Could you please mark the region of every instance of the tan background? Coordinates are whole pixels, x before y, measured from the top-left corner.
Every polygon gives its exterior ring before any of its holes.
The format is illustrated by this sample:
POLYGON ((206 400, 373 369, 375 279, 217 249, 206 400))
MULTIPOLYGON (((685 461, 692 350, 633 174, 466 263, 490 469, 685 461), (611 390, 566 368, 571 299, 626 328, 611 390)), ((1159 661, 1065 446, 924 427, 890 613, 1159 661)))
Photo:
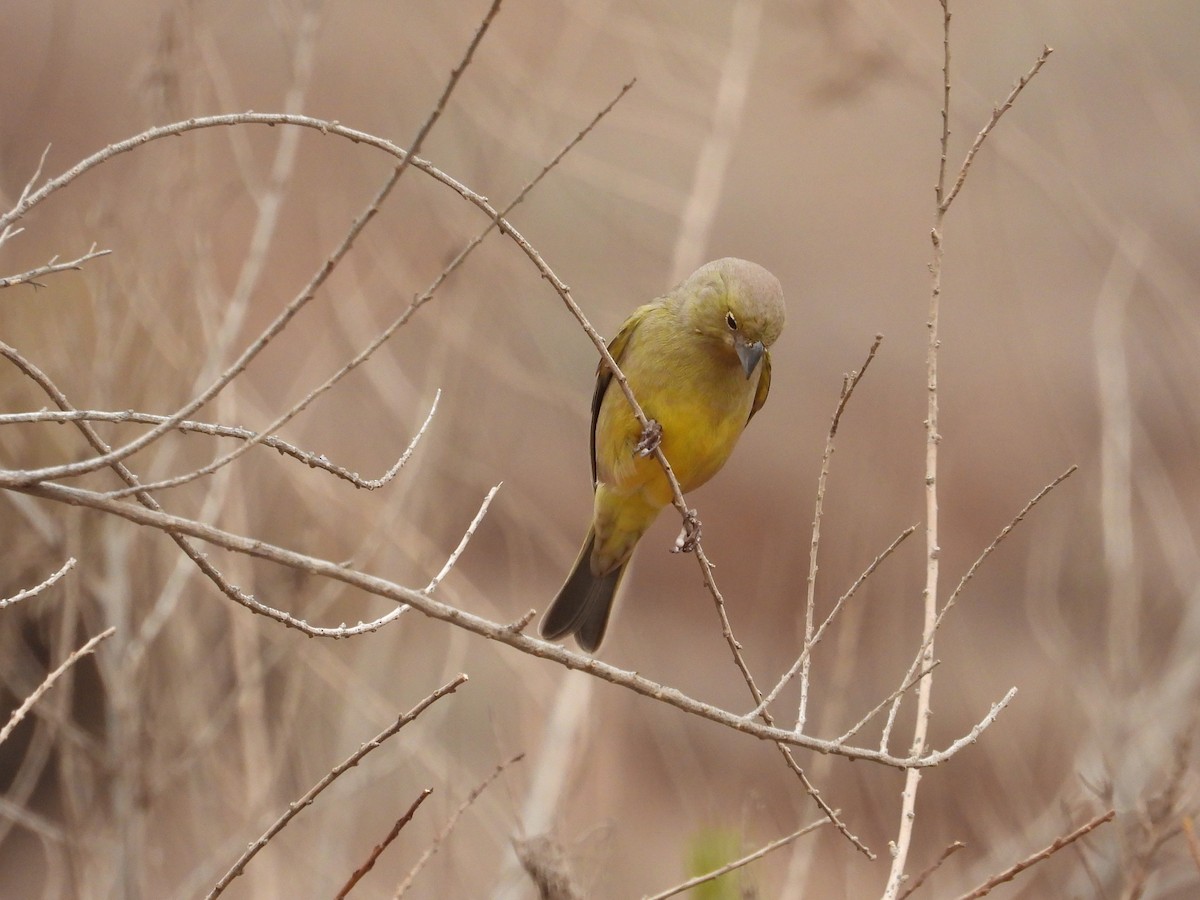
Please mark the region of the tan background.
MULTIPOLYGON (((1136 808, 1166 782, 1177 736, 1194 728, 1197 683, 1198 212, 1199 9, 1192 3, 1078 2, 957 5, 952 164, 1045 43, 1057 51, 982 151, 947 223, 942 363, 942 567, 944 593, 1027 499, 1072 462, 1081 470, 1031 516, 978 575, 939 639, 932 738, 940 747, 962 734, 1013 684, 1018 698, 981 742, 923 779, 909 872, 919 872, 956 838, 968 842, 925 890, 951 897, 1092 816, 1109 782, 1122 815, 1083 855, 1114 898, 1137 840, 1136 808)), ((472 808, 413 887, 413 897, 476 897, 513 883, 509 845, 545 751, 544 726, 565 672, 412 614, 378 634, 343 642, 312 641, 234 608, 185 565, 167 539, 97 515, 0 497, 0 596, 38 582, 72 553, 81 563, 62 588, 0 614, 0 668, 8 697, 23 697, 72 646, 111 623, 121 631, 1 752, 0 883, 90 897, 201 895, 283 806, 395 716, 461 669, 472 681, 349 775, 253 862, 231 896, 331 896, 423 786, 436 792, 357 894, 386 897, 466 792, 512 752, 528 753, 472 808)), ((858 367, 876 331, 886 341, 843 421, 827 502, 817 599, 823 611, 903 527, 922 521, 925 314, 940 102, 940 9, 935 2, 807 2, 765 4, 746 99, 711 234, 695 260, 733 254, 759 260, 781 278, 790 307, 770 398, 724 473, 694 497, 735 628, 764 683, 796 655, 817 468, 843 371, 858 367)), ((492 484, 505 484, 441 597, 503 622, 546 604, 569 566, 588 516, 587 412, 595 354, 561 303, 512 244, 495 235, 381 353, 282 434, 356 471, 377 476, 401 452, 441 387, 441 408, 408 470, 383 492, 364 493, 260 450, 227 473, 162 496, 167 508, 420 587, 438 570, 492 484)), ((46 369, 78 406, 167 413, 186 400, 301 288, 390 170, 382 153, 306 131, 238 342, 219 345, 281 129, 191 132, 108 162, 36 209, 0 260, 5 275, 100 244, 114 255, 0 298, 0 335, 46 369)), ((606 336, 632 307, 669 287, 676 236, 710 121, 731 27, 726 3, 508 2, 424 148, 426 158, 501 205, 632 76, 638 86, 512 216, 606 336)), ((293 4, 145 3, 9 3, 0 66, 0 192, 13 201, 48 143, 47 175, 149 126, 207 113, 283 110, 300 12, 293 4)), ((598 683, 555 830, 592 897, 639 897, 683 878, 688 850, 707 826, 732 830, 749 850, 814 818, 814 809, 772 749, 598 683)), ((204 418, 258 428, 342 364, 431 280, 485 220, 454 194, 413 171, 315 302, 204 418)), ((299 110, 408 143, 469 39, 483 4, 343 2, 320 11, 311 81, 299 110)), ((666 513, 648 537, 602 658, 739 711, 749 708, 692 559, 666 554, 679 521, 666 513)), ((815 655, 811 731, 834 737, 896 686, 919 641, 923 564, 919 534, 871 580, 815 655)), ((870 864, 829 831, 759 863, 750 876, 764 896, 869 897, 881 891, 899 813, 900 772, 802 755, 829 800, 882 859, 870 864)), ((214 562, 258 598, 325 625, 382 615, 384 603, 214 552, 214 562)), ((65 428, 3 427, 0 456, 7 468, 80 456, 79 437, 65 428)), ((997 896, 1093 895, 1079 852, 1065 851, 997 896)), ((1177 834, 1158 855, 1148 897, 1191 897, 1198 875, 1177 834)), ((208 438, 177 438, 133 461, 144 475, 179 472, 216 454, 208 438)), ((41 408, 46 400, 7 365, 0 372, 3 411, 41 408)), ((906 746, 912 720, 902 715, 893 748, 906 746)), ((778 714, 794 717, 793 689, 778 714)))

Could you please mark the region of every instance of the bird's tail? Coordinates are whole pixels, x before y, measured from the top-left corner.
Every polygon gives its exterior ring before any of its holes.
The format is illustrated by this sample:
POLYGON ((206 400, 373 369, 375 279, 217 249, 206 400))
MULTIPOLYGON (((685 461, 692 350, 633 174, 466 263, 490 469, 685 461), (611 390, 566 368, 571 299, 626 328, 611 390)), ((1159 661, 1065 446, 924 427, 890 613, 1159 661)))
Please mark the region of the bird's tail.
POLYGON ((541 635, 548 640, 557 640, 572 634, 581 648, 590 653, 597 650, 604 636, 616 594, 627 566, 627 561, 610 572, 598 577, 592 574, 590 562, 595 538, 594 530, 589 529, 588 535, 568 577, 544 616, 540 628, 541 635))

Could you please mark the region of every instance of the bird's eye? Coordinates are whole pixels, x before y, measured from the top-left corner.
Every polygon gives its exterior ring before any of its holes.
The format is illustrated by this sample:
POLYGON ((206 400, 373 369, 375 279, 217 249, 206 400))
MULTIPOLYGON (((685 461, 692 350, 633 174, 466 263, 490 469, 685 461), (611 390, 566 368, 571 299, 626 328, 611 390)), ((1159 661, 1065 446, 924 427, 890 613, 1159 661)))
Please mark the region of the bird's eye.
POLYGON ((726 323, 730 330, 736 331, 738 328, 738 323, 736 318, 732 312, 727 312, 725 319, 726 323))

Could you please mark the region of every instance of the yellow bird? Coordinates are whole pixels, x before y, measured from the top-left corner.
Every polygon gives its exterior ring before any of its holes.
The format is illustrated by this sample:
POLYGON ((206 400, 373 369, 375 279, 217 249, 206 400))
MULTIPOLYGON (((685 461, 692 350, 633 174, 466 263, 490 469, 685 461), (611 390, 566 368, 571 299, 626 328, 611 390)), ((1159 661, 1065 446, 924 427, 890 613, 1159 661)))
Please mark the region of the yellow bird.
POLYGON ((645 436, 623 392, 602 360, 592 401, 591 453, 594 499, 592 523, 575 564, 540 625, 541 634, 552 641, 573 634, 580 647, 593 653, 602 642, 619 584, 638 541, 673 495, 660 464, 652 455, 653 439, 660 434, 662 449, 685 493, 705 483, 724 466, 747 423, 766 401, 772 376, 769 349, 784 327, 785 309, 780 282, 762 266, 737 258, 724 258, 705 264, 671 292, 634 311, 607 347, 648 418, 660 427, 645 436))

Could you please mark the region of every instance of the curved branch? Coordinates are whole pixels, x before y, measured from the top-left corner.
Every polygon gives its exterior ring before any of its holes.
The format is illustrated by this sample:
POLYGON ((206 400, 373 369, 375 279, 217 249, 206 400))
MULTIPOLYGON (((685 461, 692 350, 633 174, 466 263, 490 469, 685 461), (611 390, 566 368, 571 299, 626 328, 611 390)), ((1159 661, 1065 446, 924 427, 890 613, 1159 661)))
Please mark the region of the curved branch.
POLYGON ((228 532, 193 520, 110 499, 99 493, 51 483, 39 483, 18 489, 30 495, 120 516, 134 523, 158 529, 174 537, 185 535, 246 555, 351 585, 363 591, 410 606, 423 614, 524 652, 592 675, 717 724, 765 741, 876 763, 900 769, 919 769, 942 763, 973 740, 992 723, 1004 705, 1000 702, 973 731, 944 751, 923 756, 898 757, 880 750, 846 746, 761 723, 699 700, 636 673, 569 650, 560 645, 529 637, 508 625, 498 623, 433 599, 430 595, 360 571, 340 563, 302 554, 264 541, 228 532))

